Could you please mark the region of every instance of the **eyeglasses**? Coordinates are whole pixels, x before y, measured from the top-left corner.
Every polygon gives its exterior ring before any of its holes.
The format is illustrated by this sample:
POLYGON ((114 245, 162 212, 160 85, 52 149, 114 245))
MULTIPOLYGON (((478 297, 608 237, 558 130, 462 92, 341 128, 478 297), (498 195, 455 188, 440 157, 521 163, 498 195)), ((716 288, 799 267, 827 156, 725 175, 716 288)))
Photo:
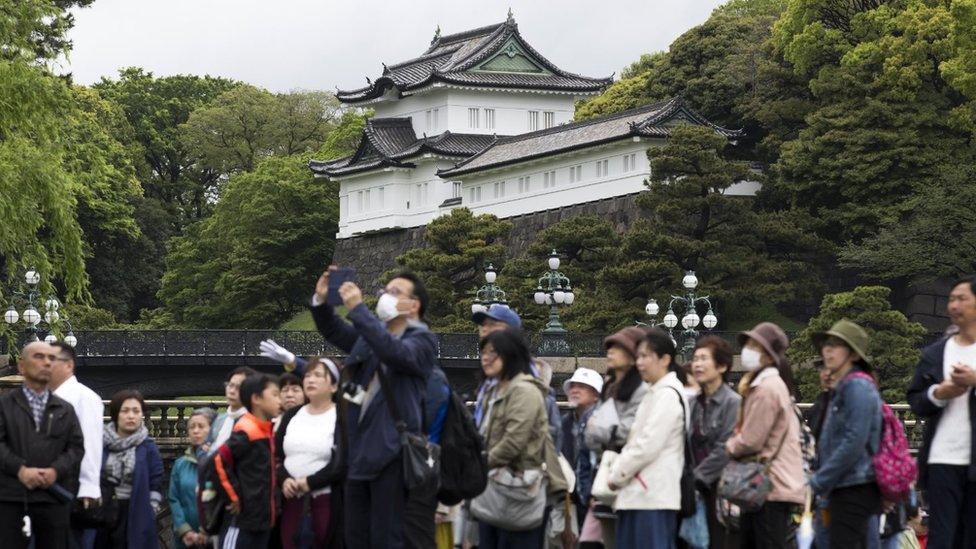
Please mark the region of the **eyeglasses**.
POLYGON ((241 388, 239 383, 225 382, 223 384, 224 388, 230 388, 237 389, 241 388))
POLYGON ((375 292, 376 297, 380 297, 384 294, 388 294, 398 298, 412 299, 416 299, 415 295, 409 294, 404 294, 404 292, 397 287, 393 287, 389 289, 383 288, 379 289, 375 292))

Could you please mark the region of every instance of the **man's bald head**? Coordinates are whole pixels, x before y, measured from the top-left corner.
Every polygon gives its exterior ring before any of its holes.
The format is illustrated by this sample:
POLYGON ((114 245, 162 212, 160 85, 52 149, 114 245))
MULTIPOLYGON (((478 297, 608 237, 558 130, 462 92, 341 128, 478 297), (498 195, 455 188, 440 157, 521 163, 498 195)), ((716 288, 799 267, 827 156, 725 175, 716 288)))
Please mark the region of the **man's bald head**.
POLYGON ((25 384, 34 391, 41 391, 46 388, 51 378, 51 372, 54 361, 57 357, 56 349, 44 341, 35 341, 25 345, 22 349, 18 364, 19 373, 24 377, 25 384))

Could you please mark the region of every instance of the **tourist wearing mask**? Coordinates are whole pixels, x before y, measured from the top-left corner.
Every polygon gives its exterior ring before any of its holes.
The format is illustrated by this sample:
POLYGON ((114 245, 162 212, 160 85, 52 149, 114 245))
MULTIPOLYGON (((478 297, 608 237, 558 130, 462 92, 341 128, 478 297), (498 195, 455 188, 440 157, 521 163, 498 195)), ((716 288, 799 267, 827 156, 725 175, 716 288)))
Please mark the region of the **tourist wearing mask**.
POLYGON ((818 468, 809 483, 816 497, 827 499, 829 548, 834 549, 848 549, 864 547, 870 518, 881 511, 881 496, 876 483, 872 457, 878 450, 882 430, 881 399, 871 372, 870 359, 867 353, 869 337, 859 325, 847 320, 840 320, 827 331, 813 334, 814 345, 820 348, 825 367, 830 373, 835 388, 828 413, 817 444, 818 468))
MULTIPOLYGON (((607 374, 602 395, 602 401, 587 423, 584 435, 586 446, 600 457, 605 450, 620 451, 626 442, 639 405, 647 391, 647 387, 636 368, 637 347, 647 332, 646 328, 635 326, 625 328, 604 339, 606 355, 607 374)), ((615 521, 610 507, 593 502, 584 523, 584 534, 599 529, 606 547, 614 547, 615 521)))
POLYGON ((279 520, 281 545, 286 549, 297 547, 297 538, 302 528, 303 517, 307 514, 311 519, 313 547, 343 547, 342 525, 343 521, 342 485, 345 478, 345 427, 340 409, 335 402, 340 376, 338 365, 330 358, 313 357, 308 360, 303 379, 303 387, 308 403, 284 412, 276 438, 276 447, 280 449, 278 456, 278 480, 283 495, 282 512, 279 520))
MULTIPOLYGON (((547 389, 539 380, 531 375, 529 349, 518 331, 504 330, 491 333, 481 341, 481 365, 486 378, 497 380, 495 395, 487 405, 485 424, 487 460, 490 469, 507 468, 516 473, 547 468, 548 490, 565 492, 566 483, 557 461, 548 428, 548 420, 544 400, 547 389), (553 455, 547 456, 547 446, 553 455)), ((535 528, 522 531, 507 530, 481 521, 479 525, 479 549, 533 549, 543 546, 544 520, 535 528)), ((544 512, 539 508, 540 519, 544 512)))
POLYGON ((794 410, 791 394, 793 390, 793 377, 785 355, 789 342, 782 329, 773 323, 765 322, 739 335, 741 365, 746 372, 739 384, 739 391, 743 398, 741 410, 734 435, 726 441, 726 448, 732 459, 757 459, 770 464, 769 472, 772 488, 764 504, 756 511, 742 513, 740 520, 740 546, 744 548, 781 549, 787 545, 791 511, 805 500, 803 464, 800 443, 800 425, 794 410))
POLYGON ((728 530, 721 524, 716 515, 717 484, 723 470, 729 459, 724 444, 733 433, 742 397, 726 384, 733 362, 733 351, 731 345, 719 336, 707 335, 697 340, 691 364, 691 374, 702 390, 691 402, 690 439, 692 456, 694 460, 694 474, 696 487, 704 499, 711 549, 724 549, 738 546, 737 532, 728 530))
POLYGON ((190 443, 183 455, 174 462, 171 472, 168 490, 168 500, 171 513, 175 547, 180 549, 205 546, 208 542, 208 536, 200 529, 197 501, 198 477, 198 459, 206 455, 203 447, 216 413, 212 408, 198 408, 193 411, 187 422, 187 433, 190 443))
POLYGON ((595 472, 595 456, 585 443, 584 436, 586 425, 600 401, 599 398, 603 388, 603 379, 595 370, 584 368, 577 368, 571 377, 565 381, 563 387, 571 408, 564 416, 562 422, 562 454, 573 468, 576 478, 576 489, 572 497, 576 513, 577 526, 581 526, 588 508, 595 472))
POLYGON ((611 490, 619 490, 613 504, 618 516, 615 537, 615 547, 621 549, 674 549, 677 532, 677 512, 682 504, 680 483, 685 457, 685 412, 687 408, 683 394, 683 384, 678 375, 679 367, 675 362, 675 346, 670 336, 661 329, 650 329, 638 345, 636 367, 642 380, 650 386, 639 405, 625 445, 610 470, 608 485, 611 490))
POLYGON ((118 504, 118 518, 114 526, 98 530, 96 537, 96 547, 103 549, 146 548, 157 548, 157 532, 155 518, 162 502, 163 464, 159 451, 144 423, 144 400, 140 392, 133 390, 122 390, 113 395, 109 407, 111 421, 104 430, 104 461, 102 474, 109 484, 113 485, 118 504))

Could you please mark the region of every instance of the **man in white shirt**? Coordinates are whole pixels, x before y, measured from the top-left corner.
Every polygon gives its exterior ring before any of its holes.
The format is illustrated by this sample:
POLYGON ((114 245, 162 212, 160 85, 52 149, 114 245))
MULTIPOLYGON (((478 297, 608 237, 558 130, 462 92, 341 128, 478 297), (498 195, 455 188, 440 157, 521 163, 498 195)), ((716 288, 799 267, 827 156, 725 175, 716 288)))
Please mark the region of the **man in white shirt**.
POLYGON ((976 547, 976 462, 973 458, 976 453, 976 391, 976 276, 970 276, 955 283, 949 295, 948 316, 958 329, 957 333, 924 349, 908 392, 908 399, 913 411, 926 422, 922 448, 919 454, 919 486, 926 490, 930 516, 928 549, 947 549, 961 547, 976 547))
MULTIPOLYGON (((99 395, 78 381, 75 375, 75 367, 76 355, 73 347, 63 342, 57 342, 52 345, 58 355, 53 363, 49 388, 56 395, 71 404, 79 421, 83 435, 85 452, 80 466, 79 488, 76 498, 74 509, 90 509, 97 505, 101 497, 100 480, 103 447, 104 405, 99 395)), ((94 545, 95 530, 73 530, 74 540, 78 546, 87 549, 94 545)))

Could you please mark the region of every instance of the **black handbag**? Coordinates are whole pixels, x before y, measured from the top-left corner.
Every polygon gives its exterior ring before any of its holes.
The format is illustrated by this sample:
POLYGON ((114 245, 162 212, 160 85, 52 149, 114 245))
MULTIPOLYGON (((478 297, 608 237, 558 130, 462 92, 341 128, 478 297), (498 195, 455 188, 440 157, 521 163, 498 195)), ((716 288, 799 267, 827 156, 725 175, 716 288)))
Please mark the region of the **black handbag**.
POLYGON ((73 529, 92 529, 113 528, 117 522, 119 510, 118 502, 115 493, 115 484, 103 478, 100 483, 101 498, 85 509, 82 499, 75 499, 71 507, 70 522, 73 529))
POLYGON ((384 366, 380 365, 377 370, 381 388, 400 437, 401 447, 401 455, 404 479, 407 490, 413 490, 419 487, 431 486, 432 490, 436 491, 439 479, 440 463, 440 446, 430 442, 426 436, 410 433, 407 429, 406 423, 402 420, 398 412, 395 399, 385 373, 384 366))
POLYGON ((695 515, 697 509, 696 494, 696 490, 694 482, 693 463, 687 431, 687 412, 684 399, 681 393, 673 387, 671 387, 677 395, 682 407, 682 435, 684 450, 684 464, 680 481, 681 502, 680 503, 679 517, 684 518, 688 518, 695 515))

